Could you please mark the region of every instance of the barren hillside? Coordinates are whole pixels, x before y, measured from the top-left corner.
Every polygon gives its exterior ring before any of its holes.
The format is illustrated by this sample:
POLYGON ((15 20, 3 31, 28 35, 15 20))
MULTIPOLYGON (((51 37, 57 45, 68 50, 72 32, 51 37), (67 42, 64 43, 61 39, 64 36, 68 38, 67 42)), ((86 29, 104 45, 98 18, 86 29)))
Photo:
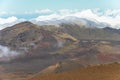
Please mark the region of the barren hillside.
POLYGON ((120 73, 120 64, 118 63, 114 63, 112 64, 107 64, 94 66, 90 66, 86 68, 82 69, 75 70, 67 72, 60 73, 47 75, 37 75, 34 77, 28 80, 120 80, 120 75, 119 77, 120 73))

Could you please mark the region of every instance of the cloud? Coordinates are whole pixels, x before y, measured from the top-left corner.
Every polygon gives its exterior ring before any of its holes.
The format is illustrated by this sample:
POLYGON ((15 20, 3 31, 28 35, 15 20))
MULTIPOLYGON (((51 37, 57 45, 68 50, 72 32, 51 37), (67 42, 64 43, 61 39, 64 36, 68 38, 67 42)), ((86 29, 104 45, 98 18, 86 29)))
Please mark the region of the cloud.
MULTIPOLYGON (((78 12, 73 15, 74 16, 82 18, 86 18, 90 20, 101 22, 110 24, 111 26, 115 28, 118 27, 117 25, 120 25, 120 21, 119 23, 120 19, 120 14, 119 16, 120 12, 120 11, 116 10, 112 11, 113 10, 107 10, 103 15, 99 16, 99 15, 94 13, 92 10, 88 9, 89 10, 83 10, 85 11, 78 12)), ((119 27, 119 28, 120 28, 120 27, 119 27)))
POLYGON ((0 18, 0 30, 5 29, 3 28, 9 27, 13 25, 21 22, 26 21, 26 19, 18 19, 17 17, 13 16, 6 18, 0 18))
POLYGON ((63 17, 57 14, 50 14, 52 15, 47 15, 43 16, 45 15, 37 17, 35 20, 38 21, 42 21, 55 19, 61 19, 63 17))
MULTIPOLYGON (((86 10, 79 12, 75 13, 74 16, 82 18, 86 18, 90 20, 96 21, 104 23, 107 23, 111 25, 111 27, 116 28, 120 28, 120 26, 117 25, 120 25, 120 21, 119 23, 120 19, 120 10, 108 10, 106 11, 101 15, 94 13, 94 11, 89 9, 87 10, 86 10)), ((97 11, 97 13, 98 13, 98 12, 97 11)), ((100 13, 100 12, 99 11, 99 13, 100 13)))
POLYGON ((99 9, 92 10, 90 9, 80 11, 76 9, 77 10, 73 10, 63 9, 64 10, 59 10, 57 14, 57 11, 56 13, 54 12, 53 14, 47 15, 42 15, 36 18, 35 20, 38 21, 52 20, 55 19, 62 19, 66 17, 71 16, 81 18, 85 18, 89 20, 91 20, 95 22, 105 23, 109 24, 114 28, 120 28, 120 10, 112 10, 102 11, 99 9))
POLYGON ((76 10, 72 10, 64 9, 63 10, 59 10, 58 12, 48 15, 41 15, 36 18, 36 21, 42 21, 56 19, 62 19, 69 16, 77 17, 82 18, 87 18, 91 19, 98 18, 98 15, 94 14, 90 9, 81 11, 76 10))
MULTIPOLYGON (((61 9, 63 10, 54 11, 53 14, 43 15, 39 16, 34 20, 39 21, 52 20, 53 19, 57 20, 62 19, 66 17, 71 15, 72 16, 71 14, 74 13, 76 13, 74 12, 78 10, 73 10, 65 9, 61 9)), ((42 13, 44 11, 43 9, 42 13)), ((45 11, 46 13, 46 10, 45 11)), ((48 9, 48 11, 49 11, 49 10, 48 9)))
POLYGON ((18 55, 21 55, 21 53, 14 51, 10 50, 8 47, 4 46, 1 46, 0 44, 0 62, 3 61, 9 61, 16 58, 18 55))
POLYGON ((12 16, 13 17, 4 18, 0 18, 0 25, 2 25, 8 23, 12 23, 18 20, 16 17, 12 16))
POLYGON ((118 15, 120 16, 120 9, 116 10, 107 10, 105 13, 106 16, 117 16, 115 15, 119 16, 118 15))
MULTIPOLYGON (((93 10, 90 9, 82 10, 77 9, 73 10, 67 9, 63 9, 55 11, 54 11, 50 9, 48 9, 36 10, 32 12, 28 11, 25 12, 25 16, 27 14, 31 16, 33 15, 33 16, 37 15, 35 16, 39 16, 38 17, 30 19, 29 21, 33 21, 32 20, 37 22, 40 21, 56 20, 58 20, 63 19, 67 17, 71 17, 71 16, 74 17, 81 18, 85 18, 89 20, 93 21, 97 23, 106 23, 110 25, 112 26, 110 27, 116 28, 120 28, 120 9, 114 10, 108 9, 110 10, 103 11, 98 8, 97 8, 93 10)), ((6 24, 12 24, 12 25, 16 23, 16 22, 20 22, 25 20, 21 20, 14 16, 10 16, 12 17, 4 18, 0 18, 0 26, 3 26, 1 27, 0 28, 1 29, 5 28, 3 27, 5 26, 6 28, 6 24)), ((5 12, 1 12, 1 14, 8 14, 5 12)), ((68 19, 72 20, 70 18, 68 19)))
POLYGON ((35 13, 41 14, 52 13, 53 11, 49 9, 43 9, 41 10, 36 10, 35 13))

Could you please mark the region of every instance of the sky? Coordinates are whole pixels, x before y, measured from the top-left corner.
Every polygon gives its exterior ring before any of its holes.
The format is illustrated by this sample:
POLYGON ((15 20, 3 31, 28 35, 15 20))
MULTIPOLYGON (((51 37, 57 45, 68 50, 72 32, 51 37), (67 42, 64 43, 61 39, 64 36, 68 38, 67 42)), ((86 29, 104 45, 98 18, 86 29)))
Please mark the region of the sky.
MULTIPOLYGON (((5 17, 5 13, 7 17, 8 16, 14 14, 18 16, 20 16, 20 15, 24 17, 25 15, 25 13, 34 13, 38 11, 36 10, 50 9, 55 11, 63 9, 68 9, 72 10, 77 9, 82 10, 87 9, 91 9, 100 8, 101 10, 110 9, 119 9, 120 7, 119 5, 120 1, 120 0, 0 0, 0 14, 4 14, 3 17, 5 17), (9 14, 9 15, 7 14, 8 12, 9 14)), ((33 14, 32 16, 34 16, 33 14)))
POLYGON ((39 21, 40 20, 48 20, 52 18, 56 18, 68 16, 75 16, 79 17, 84 16, 86 19, 86 17, 93 18, 99 21, 104 20, 106 22, 110 22, 108 23, 115 22, 111 25, 117 25, 120 19, 120 4, 119 6, 120 0, 0 0, 0 26, 7 23, 7 24, 10 23, 14 22, 18 20, 21 21, 25 20, 29 20, 34 19, 39 21))

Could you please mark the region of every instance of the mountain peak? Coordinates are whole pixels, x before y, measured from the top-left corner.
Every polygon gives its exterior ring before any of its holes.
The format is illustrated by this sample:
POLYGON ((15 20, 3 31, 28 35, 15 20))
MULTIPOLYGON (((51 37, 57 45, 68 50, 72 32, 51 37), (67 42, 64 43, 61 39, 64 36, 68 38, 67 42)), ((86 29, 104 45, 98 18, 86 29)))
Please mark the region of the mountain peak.
POLYGON ((33 23, 29 21, 26 21, 19 23, 13 26, 20 25, 33 25, 33 23))

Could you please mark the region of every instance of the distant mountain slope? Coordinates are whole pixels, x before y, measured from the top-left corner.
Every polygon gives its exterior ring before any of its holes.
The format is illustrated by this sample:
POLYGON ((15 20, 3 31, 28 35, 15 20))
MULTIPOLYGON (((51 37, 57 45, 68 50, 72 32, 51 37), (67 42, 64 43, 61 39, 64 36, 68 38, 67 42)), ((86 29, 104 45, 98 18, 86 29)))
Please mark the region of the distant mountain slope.
POLYGON ((114 29, 109 27, 105 27, 104 30, 111 32, 120 34, 120 29, 114 29))
POLYGON ((65 17, 61 19, 57 19, 57 18, 49 20, 37 21, 32 21, 35 23, 39 25, 44 25, 46 26, 53 25, 61 28, 61 31, 65 32, 77 38, 78 39, 88 39, 103 40, 115 40, 120 41, 120 29, 116 29, 111 27, 115 27, 117 26, 112 26, 111 24, 104 22, 100 22, 95 19, 81 18, 73 16, 68 16, 66 17, 65 17))
POLYGON ((54 72, 54 74, 44 75, 37 75, 30 79, 28 80, 120 80, 120 75, 119 77, 120 73, 120 64, 118 63, 112 63, 114 64, 109 64, 94 66, 90 66, 86 68, 74 70, 66 72, 59 73, 55 74, 54 72))
POLYGON ((45 45, 49 44, 48 45, 52 44, 51 47, 57 48, 57 46, 58 48, 61 41, 61 45, 67 42, 67 39, 70 39, 74 41, 78 40, 66 33, 58 33, 50 31, 46 29, 42 26, 39 26, 27 21, 25 22, 23 22, 10 27, 4 29, 0 31, 0 44, 5 46, 9 46, 13 48, 14 49, 27 49, 35 47, 38 44, 44 45, 47 44, 45 45))
MULTIPOLYGON (((48 55, 52 53, 53 55, 59 53, 63 53, 67 54, 63 56, 67 56, 70 55, 71 57, 75 56, 76 58, 75 53, 76 55, 80 53, 81 53, 80 57, 82 54, 83 53, 89 53, 89 51, 90 50, 81 50, 84 52, 80 52, 78 47, 79 41, 84 40, 105 40, 112 41, 110 40, 116 41, 120 41, 120 37, 119 30, 115 29, 114 30, 114 31, 110 29, 101 28, 91 27, 81 26, 76 24, 70 23, 63 23, 58 26, 60 27, 53 25, 42 25, 40 26, 32 23, 28 21, 27 21, 20 23, 10 27, 4 29, 0 31, 0 45, 7 46, 11 48, 13 50, 21 51, 25 52, 27 56, 33 57, 33 56, 37 57, 41 56, 48 57, 50 56, 48 55), (72 48, 76 48, 75 50, 72 48), (48 54, 43 54, 46 53, 48 54), (70 54, 68 54, 69 52, 70 54), (74 55, 72 54, 74 53, 74 55)), ((98 50, 92 49, 91 51, 98 52, 98 50)), ((90 56, 92 54, 91 52, 90 56)))
POLYGON ((72 23, 62 23, 58 26, 60 27, 53 25, 45 25, 39 26, 30 22, 26 21, 27 22, 23 22, 10 27, 4 29, 0 31, 0 44, 5 46, 9 46, 13 48, 14 50, 14 48, 25 49, 33 47, 34 45, 40 43, 41 39, 42 41, 46 41, 43 39, 49 40, 51 42, 60 42, 60 41, 64 42, 68 37, 72 39, 74 41, 78 40, 76 39, 81 39, 104 40, 111 40, 120 41, 120 31, 119 29, 105 28, 90 27, 88 26, 80 25, 72 23), (64 39, 63 37, 64 35, 64 39))
POLYGON ((116 29, 110 30, 103 28, 99 28, 95 27, 97 28, 92 28, 84 26, 82 26, 75 24, 68 24, 64 23, 62 24, 61 25, 61 31, 65 32, 77 38, 78 39, 86 39, 101 40, 111 40, 120 41, 120 33, 119 35, 120 31, 120 30, 116 29))
MULTIPOLYGON (((50 53, 55 51, 69 44, 72 44, 78 41, 77 39, 70 35, 66 33, 53 31, 43 26, 39 26, 30 22, 26 21, 21 23, 20 23, 10 27, 4 29, 0 31, 0 45, 8 47, 12 50, 18 51, 21 55, 22 56, 17 56, 19 60, 19 57, 23 59, 23 58, 27 59, 29 59, 25 57, 33 58, 34 56, 34 58, 39 57, 39 58, 41 57, 42 58, 47 57, 48 59, 50 53)), ((12 55, 8 55, 8 57, 10 56, 12 55)), ((0 53, 3 54, 5 53, 0 53)), ((7 55, 6 53, 5 55, 7 55)))

